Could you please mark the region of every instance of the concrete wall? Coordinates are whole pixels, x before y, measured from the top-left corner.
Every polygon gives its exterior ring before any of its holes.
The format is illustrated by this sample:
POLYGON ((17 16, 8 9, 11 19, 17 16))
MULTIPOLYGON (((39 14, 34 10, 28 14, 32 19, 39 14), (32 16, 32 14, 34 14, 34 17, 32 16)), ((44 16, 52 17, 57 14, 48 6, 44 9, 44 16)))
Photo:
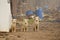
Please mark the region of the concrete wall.
POLYGON ((0 31, 4 32, 2 31, 9 32, 9 28, 11 27, 11 20, 12 18, 10 8, 10 3, 8 3, 8 0, 0 0, 0 31))

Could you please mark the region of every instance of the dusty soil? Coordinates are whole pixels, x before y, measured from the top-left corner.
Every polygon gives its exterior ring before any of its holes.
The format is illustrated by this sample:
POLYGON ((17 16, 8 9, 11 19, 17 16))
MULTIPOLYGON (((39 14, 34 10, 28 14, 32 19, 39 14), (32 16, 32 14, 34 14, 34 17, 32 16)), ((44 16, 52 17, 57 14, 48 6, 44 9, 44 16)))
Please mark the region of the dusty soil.
POLYGON ((18 32, 6 33, 0 33, 0 40, 60 40, 60 23, 58 22, 41 22, 40 25, 40 30, 36 32, 31 31, 33 32, 18 32))

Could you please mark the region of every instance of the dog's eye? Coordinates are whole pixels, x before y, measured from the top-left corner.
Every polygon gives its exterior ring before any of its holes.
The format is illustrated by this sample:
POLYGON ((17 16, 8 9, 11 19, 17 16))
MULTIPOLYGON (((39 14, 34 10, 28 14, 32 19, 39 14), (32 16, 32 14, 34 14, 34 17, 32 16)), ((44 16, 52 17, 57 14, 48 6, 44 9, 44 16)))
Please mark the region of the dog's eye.
POLYGON ((25 24, 26 24, 26 23, 25 22, 25 24))
POLYGON ((36 22, 38 21, 37 19, 36 22))

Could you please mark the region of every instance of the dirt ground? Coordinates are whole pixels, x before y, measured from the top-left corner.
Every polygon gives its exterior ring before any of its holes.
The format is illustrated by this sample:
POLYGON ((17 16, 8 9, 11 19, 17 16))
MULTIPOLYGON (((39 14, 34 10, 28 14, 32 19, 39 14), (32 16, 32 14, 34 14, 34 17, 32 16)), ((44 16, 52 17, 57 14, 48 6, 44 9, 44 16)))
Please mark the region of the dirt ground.
POLYGON ((6 33, 0 33, 0 40, 60 40, 60 23, 58 22, 41 22, 40 25, 40 30, 36 32, 18 32, 6 33))

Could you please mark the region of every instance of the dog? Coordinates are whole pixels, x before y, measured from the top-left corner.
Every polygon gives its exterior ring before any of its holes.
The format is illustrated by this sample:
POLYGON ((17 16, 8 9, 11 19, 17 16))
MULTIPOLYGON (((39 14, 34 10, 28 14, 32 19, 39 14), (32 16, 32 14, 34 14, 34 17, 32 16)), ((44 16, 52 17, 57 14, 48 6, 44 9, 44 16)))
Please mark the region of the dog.
POLYGON ((35 27, 35 31, 39 31, 39 26, 40 20, 38 16, 34 18, 36 19, 34 21, 35 27))
POLYGON ((10 32, 16 32, 16 22, 17 20, 16 19, 12 19, 12 24, 10 30, 10 32))

